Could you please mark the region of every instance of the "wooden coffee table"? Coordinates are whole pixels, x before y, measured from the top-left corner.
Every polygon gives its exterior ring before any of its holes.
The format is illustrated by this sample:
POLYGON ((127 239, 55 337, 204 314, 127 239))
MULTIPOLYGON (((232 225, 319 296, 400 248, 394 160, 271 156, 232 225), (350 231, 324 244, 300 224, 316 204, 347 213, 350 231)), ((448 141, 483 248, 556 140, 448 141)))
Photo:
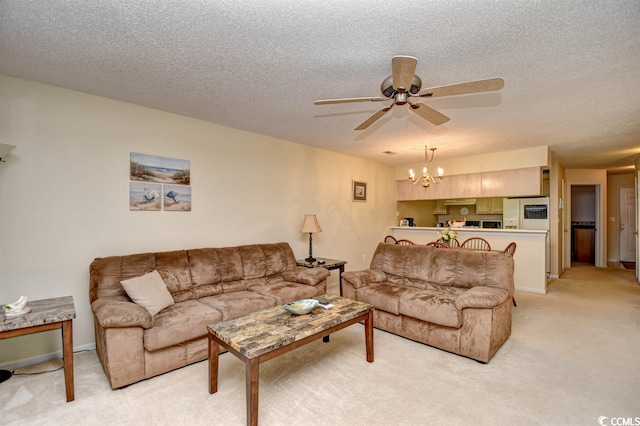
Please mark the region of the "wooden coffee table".
POLYGON ((310 314, 297 316, 290 313, 281 306, 256 312, 246 316, 209 325, 209 393, 217 393, 219 344, 245 363, 246 379, 247 425, 258 425, 259 364, 275 357, 361 321, 365 322, 366 358, 368 362, 374 362, 373 325, 373 307, 368 304, 332 295, 326 294, 315 299, 332 303, 334 307, 327 309, 318 306, 310 314))

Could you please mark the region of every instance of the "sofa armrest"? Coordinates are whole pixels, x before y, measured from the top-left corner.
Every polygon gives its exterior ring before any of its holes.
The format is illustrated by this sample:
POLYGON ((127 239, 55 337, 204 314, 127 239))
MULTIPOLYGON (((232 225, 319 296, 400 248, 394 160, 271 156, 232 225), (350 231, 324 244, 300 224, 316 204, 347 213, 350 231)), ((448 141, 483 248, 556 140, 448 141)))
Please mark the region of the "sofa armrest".
POLYGON ((509 293, 506 289, 482 286, 477 286, 471 288, 456 298, 455 303, 456 308, 460 310, 467 308, 492 308, 501 304, 509 298, 509 293))
POLYGON ((366 286, 372 283, 379 282, 383 282, 387 280, 387 275, 383 271, 375 269, 365 269, 367 270, 355 271, 347 271, 342 274, 342 278, 352 284, 354 288, 358 288, 366 286))
POLYGON ((91 308, 97 321, 102 328, 109 328, 140 327, 146 329, 153 327, 154 321, 152 316, 148 310, 130 301, 125 296, 117 296, 113 297, 104 297, 96 300, 91 304, 91 308))
POLYGON ((288 281, 314 286, 320 283, 327 278, 330 274, 329 270, 322 268, 308 268, 300 266, 296 266, 294 269, 283 272, 283 278, 288 281))

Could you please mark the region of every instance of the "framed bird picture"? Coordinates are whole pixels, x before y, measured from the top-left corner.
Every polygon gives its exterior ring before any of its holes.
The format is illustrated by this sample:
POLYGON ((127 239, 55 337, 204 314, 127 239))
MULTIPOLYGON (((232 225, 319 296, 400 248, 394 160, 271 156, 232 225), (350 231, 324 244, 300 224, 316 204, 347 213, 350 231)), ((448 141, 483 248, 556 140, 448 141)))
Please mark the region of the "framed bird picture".
POLYGON ((163 192, 161 184, 148 182, 130 182, 130 192, 129 205, 130 211, 160 211, 162 203, 162 194, 163 192))
POLYGON ((191 186, 181 185, 176 185, 164 184, 163 189, 164 211, 191 211, 191 186))

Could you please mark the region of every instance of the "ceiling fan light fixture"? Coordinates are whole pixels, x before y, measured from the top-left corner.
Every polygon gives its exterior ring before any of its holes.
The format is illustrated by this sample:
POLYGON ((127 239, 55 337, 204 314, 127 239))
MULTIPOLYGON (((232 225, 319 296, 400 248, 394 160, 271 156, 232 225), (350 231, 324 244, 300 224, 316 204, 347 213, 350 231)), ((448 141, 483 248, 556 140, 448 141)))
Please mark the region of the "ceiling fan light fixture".
POLYGON ((448 122, 450 118, 423 103, 418 102, 414 103, 410 100, 415 97, 436 97, 486 92, 500 90, 504 85, 504 80, 500 78, 495 78, 448 85, 423 89, 421 93, 422 80, 415 73, 417 65, 417 58, 404 55, 397 55, 392 58, 392 75, 384 79, 380 87, 383 97, 367 97, 317 100, 313 104, 320 105, 355 102, 376 101, 392 101, 391 104, 375 112, 354 129, 357 130, 365 130, 384 115, 392 106, 409 104, 413 112, 435 125, 440 125, 448 122))

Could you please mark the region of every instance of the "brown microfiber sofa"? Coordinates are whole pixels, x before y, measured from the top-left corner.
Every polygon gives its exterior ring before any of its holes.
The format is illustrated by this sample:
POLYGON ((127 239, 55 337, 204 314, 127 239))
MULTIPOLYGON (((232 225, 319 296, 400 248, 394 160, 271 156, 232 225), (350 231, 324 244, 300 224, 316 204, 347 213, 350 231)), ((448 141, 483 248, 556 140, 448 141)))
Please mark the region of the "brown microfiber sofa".
POLYGON ((113 390, 207 358, 207 325, 297 300, 326 293, 328 270, 321 268, 312 269, 296 266, 294 255, 288 243, 276 243, 223 248, 208 248, 97 258, 90 264, 90 301, 94 317, 97 354, 113 390), (120 281, 143 275, 154 270, 159 272, 175 303, 152 316, 148 310, 131 301, 121 285, 120 281))
POLYGON ((513 258, 503 253, 460 249, 447 249, 416 245, 400 245, 380 243, 375 252, 369 269, 361 271, 350 271, 342 273, 344 297, 369 303, 375 307, 374 326, 401 336, 486 363, 507 339, 511 332, 512 308, 511 303, 514 289, 513 258))

